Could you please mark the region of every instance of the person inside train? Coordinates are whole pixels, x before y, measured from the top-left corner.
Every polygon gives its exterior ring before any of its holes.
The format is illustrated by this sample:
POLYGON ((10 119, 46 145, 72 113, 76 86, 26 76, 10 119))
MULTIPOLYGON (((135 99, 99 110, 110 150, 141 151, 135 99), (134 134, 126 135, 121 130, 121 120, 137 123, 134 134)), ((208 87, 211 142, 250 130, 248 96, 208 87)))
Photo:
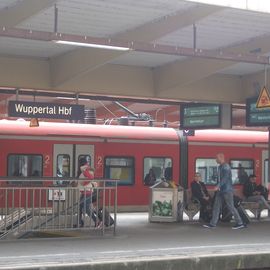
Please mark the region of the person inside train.
POLYGON ((37 170, 35 170, 33 171, 31 176, 34 177, 39 177, 40 176, 40 172, 37 170))
POLYGON ((239 183, 244 184, 248 181, 248 175, 244 168, 243 168, 241 163, 239 163, 238 168, 238 175, 239 183))
POLYGON ((270 206, 266 200, 267 197, 268 199, 268 190, 264 187, 261 185, 257 185, 256 182, 256 175, 252 174, 251 176, 250 174, 248 181, 244 184, 243 189, 243 193, 246 198, 247 201, 251 202, 255 202, 259 203, 260 207, 260 210, 257 217, 259 220, 260 216, 260 213, 262 209, 266 208, 270 210, 270 206))
POLYGON ((211 204, 212 200, 209 194, 205 185, 201 180, 201 174, 198 172, 196 172, 194 178, 194 179, 191 184, 192 198, 193 200, 198 201, 199 201, 200 205, 200 214, 199 218, 205 222, 210 222, 211 216, 211 204))
POLYGON ((147 173, 144 179, 144 184, 150 186, 155 184, 156 180, 156 176, 152 167, 151 169, 150 167, 149 172, 150 173, 147 173))
POLYGON ((20 171, 18 167, 17 169, 15 169, 12 175, 16 177, 22 177, 23 175, 21 171, 20 171))
POLYGON ((87 158, 81 158, 79 161, 78 172, 77 177, 80 179, 88 179, 84 181, 77 181, 77 185, 80 191, 80 198, 79 213, 79 217, 80 227, 83 227, 84 225, 83 217, 83 213, 86 213, 91 219, 91 216, 93 220, 95 224, 95 226, 97 221, 95 212, 92 208, 91 210, 92 204, 93 203, 95 203, 97 199, 96 189, 93 190, 94 187, 96 187, 96 182, 92 181, 94 178, 94 169, 90 167, 86 159, 87 158))
POLYGON ((172 179, 172 169, 171 162, 168 162, 168 166, 165 168, 164 177, 166 181, 171 181, 172 179))
POLYGON ((216 191, 215 198, 213 206, 212 217, 210 223, 202 225, 207 228, 215 228, 219 219, 222 207, 222 203, 225 203, 229 211, 234 217, 236 224, 231 229, 240 229, 245 228, 242 219, 234 205, 233 196, 232 174, 231 169, 228 163, 226 163, 224 154, 219 152, 216 156, 216 161, 219 165, 218 170, 218 183, 214 190, 216 191))

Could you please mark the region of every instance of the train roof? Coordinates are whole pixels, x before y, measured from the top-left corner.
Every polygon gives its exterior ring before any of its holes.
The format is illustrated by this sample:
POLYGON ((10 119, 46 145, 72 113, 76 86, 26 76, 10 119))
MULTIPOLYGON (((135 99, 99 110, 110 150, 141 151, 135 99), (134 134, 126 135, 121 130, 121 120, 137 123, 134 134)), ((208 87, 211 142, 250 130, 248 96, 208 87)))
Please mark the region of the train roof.
POLYGON ((175 141, 179 141, 178 136, 175 130, 170 128, 153 128, 147 127, 125 126, 103 125, 64 123, 43 122, 39 122, 39 127, 29 127, 29 121, 20 121, 0 120, 0 134, 5 135, 37 136, 73 136, 101 138, 120 139, 154 140, 175 141))
POLYGON ((191 136, 187 139, 192 142, 192 141, 213 142, 221 142, 242 143, 250 143, 254 144, 259 143, 267 143, 268 141, 268 132, 264 131, 260 131, 240 130, 227 130, 217 129, 215 130, 196 130, 195 135, 197 136, 191 136))
MULTIPOLYGON (((114 139, 156 140, 167 141, 179 141, 177 130, 170 128, 131 126, 100 125, 86 124, 63 123, 47 122, 39 122, 39 127, 35 128, 29 126, 29 121, 0 120, 0 135, 40 136, 56 136, 63 137, 63 136, 107 138, 114 139)), ((223 142, 246 143, 267 143, 268 139, 268 132, 262 131, 232 130, 224 130, 218 129, 216 130, 196 130, 195 135, 187 138, 191 142, 223 142)))

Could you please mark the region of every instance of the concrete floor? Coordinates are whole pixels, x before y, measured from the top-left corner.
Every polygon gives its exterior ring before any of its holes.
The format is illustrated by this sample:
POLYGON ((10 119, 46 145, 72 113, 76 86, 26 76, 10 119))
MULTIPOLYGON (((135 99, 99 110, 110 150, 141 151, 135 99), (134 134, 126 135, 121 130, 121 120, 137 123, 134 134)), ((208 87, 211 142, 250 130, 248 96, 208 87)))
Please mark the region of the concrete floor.
POLYGON ((239 230, 231 230, 232 223, 220 223, 216 229, 209 229, 203 228, 201 224, 197 222, 189 223, 149 223, 147 213, 134 213, 132 214, 118 214, 118 222, 117 235, 114 237, 109 231, 104 237, 100 236, 100 232, 91 232, 87 229, 69 233, 76 237, 41 239, 23 239, 14 241, 4 241, 0 242, 0 269, 27 269, 27 267, 37 267, 34 269, 45 269, 50 266, 59 266, 94 263, 118 262, 120 261, 169 258, 181 257, 184 258, 197 258, 201 256, 213 256, 236 254, 270 253, 270 225, 269 220, 257 221, 253 221, 247 228, 239 230))

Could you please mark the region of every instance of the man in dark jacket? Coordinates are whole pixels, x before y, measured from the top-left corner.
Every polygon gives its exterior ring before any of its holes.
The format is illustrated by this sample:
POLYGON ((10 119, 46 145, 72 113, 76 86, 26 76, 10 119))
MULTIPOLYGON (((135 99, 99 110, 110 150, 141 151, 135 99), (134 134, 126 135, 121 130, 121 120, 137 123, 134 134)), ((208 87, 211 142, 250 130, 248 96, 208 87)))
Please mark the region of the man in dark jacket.
POLYGON ((260 188, 256 183, 256 175, 252 174, 254 175, 250 175, 248 181, 244 184, 243 189, 244 196, 246 197, 246 201, 259 203, 260 207, 260 209, 257 218, 260 218, 260 213, 262 209, 266 208, 270 210, 270 207, 267 201, 265 200, 262 187, 260 188))
POLYGON ((194 181, 192 181, 191 185, 192 197, 194 200, 198 200, 200 203, 200 219, 201 219, 206 222, 209 222, 211 217, 210 218, 211 212, 211 198, 204 183, 201 181, 201 177, 200 173, 197 172, 194 177, 194 181))

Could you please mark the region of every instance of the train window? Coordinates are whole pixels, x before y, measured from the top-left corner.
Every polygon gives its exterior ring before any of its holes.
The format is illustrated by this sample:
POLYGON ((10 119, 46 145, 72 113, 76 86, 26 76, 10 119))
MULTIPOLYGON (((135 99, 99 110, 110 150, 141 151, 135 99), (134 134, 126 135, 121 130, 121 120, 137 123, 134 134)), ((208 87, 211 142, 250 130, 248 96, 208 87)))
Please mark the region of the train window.
POLYGON ((66 154, 61 154, 57 155, 57 177, 70 177, 70 156, 66 154))
POLYGON ((105 160, 105 177, 111 179, 118 179, 120 180, 119 185, 133 185, 135 181, 135 171, 134 158, 128 157, 106 157, 105 160))
POLYGON ((157 181, 164 179, 168 180, 172 180, 173 179, 172 174, 172 160, 171 158, 161 157, 146 157, 148 158, 144 158, 144 175, 143 180, 144 178, 144 185, 150 186, 152 185, 157 181))
POLYGON ((199 159, 196 159, 196 172, 198 172, 200 173, 202 177, 202 181, 207 185, 217 185, 218 175, 216 159, 201 158, 197 158, 199 159))
POLYGON ((242 160, 236 159, 238 160, 230 160, 230 164, 232 172, 232 178, 233 184, 242 184, 246 181, 248 180, 248 176, 254 173, 254 161, 252 160, 242 160))
MULTIPOLYGON (((8 177, 13 177, 11 176, 20 177, 28 177, 26 178, 33 177, 41 177, 42 175, 42 166, 43 162, 42 157, 41 155, 34 155, 16 154, 12 154, 8 156, 8 177)), ((25 183, 27 182, 20 182, 20 184, 25 183)))

